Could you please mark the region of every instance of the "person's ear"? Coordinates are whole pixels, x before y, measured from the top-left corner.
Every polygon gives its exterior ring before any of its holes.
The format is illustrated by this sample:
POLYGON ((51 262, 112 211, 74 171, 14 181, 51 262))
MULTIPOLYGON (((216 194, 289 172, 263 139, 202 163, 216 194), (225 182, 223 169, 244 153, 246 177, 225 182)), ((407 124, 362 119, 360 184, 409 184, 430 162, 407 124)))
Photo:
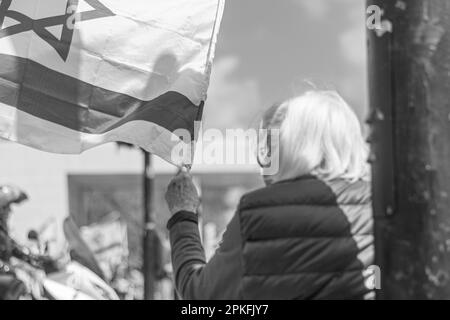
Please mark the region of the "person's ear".
POLYGON ((257 155, 257 159, 258 163, 261 168, 265 168, 270 167, 271 163, 271 139, 270 130, 262 130, 261 134, 260 132, 260 137, 258 145, 257 155))

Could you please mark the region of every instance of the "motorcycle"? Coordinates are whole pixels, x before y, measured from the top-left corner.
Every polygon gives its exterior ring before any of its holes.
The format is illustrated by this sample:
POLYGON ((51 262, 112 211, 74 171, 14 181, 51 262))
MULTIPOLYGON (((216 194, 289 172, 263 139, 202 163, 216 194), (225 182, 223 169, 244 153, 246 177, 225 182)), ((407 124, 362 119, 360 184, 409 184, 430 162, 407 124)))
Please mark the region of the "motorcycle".
POLYGON ((24 283, 16 277, 10 266, 4 262, 5 261, 0 260, 0 300, 19 300, 26 295, 27 289, 24 283))
MULTIPOLYGON (((21 278, 31 285, 29 286, 34 294, 34 299, 61 300, 119 300, 117 293, 98 275, 77 261, 71 260, 64 263, 60 266, 56 268, 44 268, 44 274, 37 272, 30 272, 28 269, 27 276, 31 275, 31 279, 23 275, 21 278), (38 283, 41 288, 41 292, 33 288, 33 283, 38 283)), ((29 234, 29 239, 37 242, 37 247, 41 248, 38 233, 32 230, 29 234)), ((23 266, 21 269, 24 270, 23 266)))
MULTIPOLYGON (((15 186, 0 186, 0 299, 16 300, 20 299, 73 300, 119 300, 118 294, 102 279, 100 268, 95 265, 95 259, 85 266, 74 259, 65 262, 55 260, 49 257, 45 249, 37 254, 32 253, 28 248, 20 245, 9 236, 8 223, 12 204, 19 204, 28 199, 27 194, 15 186)), ((28 234, 28 238, 38 244, 37 248, 47 248, 40 244, 39 235, 35 230, 28 234)), ((92 253, 87 252, 85 247, 79 256, 93 257, 92 253)), ((76 254, 76 249, 71 251, 76 254)))

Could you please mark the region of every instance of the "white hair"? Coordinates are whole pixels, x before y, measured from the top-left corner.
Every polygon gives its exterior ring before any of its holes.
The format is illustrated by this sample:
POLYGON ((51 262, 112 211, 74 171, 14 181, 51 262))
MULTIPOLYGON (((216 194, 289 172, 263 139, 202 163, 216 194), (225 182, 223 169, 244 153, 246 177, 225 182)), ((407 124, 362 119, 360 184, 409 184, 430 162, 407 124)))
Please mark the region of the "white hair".
POLYGON ((279 129, 279 172, 270 178, 273 182, 287 180, 306 175, 313 175, 326 180, 341 178, 353 181, 360 180, 368 180, 370 176, 369 166, 367 162, 368 154, 368 147, 363 137, 360 123, 356 115, 350 107, 336 91, 309 91, 299 96, 272 108, 266 114, 262 125, 269 129, 279 129))

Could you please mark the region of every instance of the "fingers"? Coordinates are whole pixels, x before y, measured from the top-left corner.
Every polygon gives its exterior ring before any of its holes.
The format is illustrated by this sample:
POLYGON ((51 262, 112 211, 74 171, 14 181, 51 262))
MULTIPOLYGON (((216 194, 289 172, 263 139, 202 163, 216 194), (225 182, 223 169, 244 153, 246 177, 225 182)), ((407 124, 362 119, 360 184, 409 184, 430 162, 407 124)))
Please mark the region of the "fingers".
POLYGON ((182 167, 177 173, 172 180, 173 181, 190 180, 192 180, 192 177, 189 171, 184 167, 182 167))
POLYGON ((176 176, 177 176, 183 173, 185 173, 189 174, 190 170, 190 169, 183 165, 180 168, 179 166, 176 176))
POLYGON ((181 188, 185 188, 194 185, 193 182, 192 177, 189 172, 181 170, 177 173, 177 174, 171 181, 168 186, 168 190, 176 189, 177 190, 181 188))
POLYGON ((166 191, 165 198, 169 208, 172 214, 182 210, 192 212, 197 212, 198 207, 200 202, 197 189, 189 172, 184 168, 179 170, 172 180, 169 184, 166 191))

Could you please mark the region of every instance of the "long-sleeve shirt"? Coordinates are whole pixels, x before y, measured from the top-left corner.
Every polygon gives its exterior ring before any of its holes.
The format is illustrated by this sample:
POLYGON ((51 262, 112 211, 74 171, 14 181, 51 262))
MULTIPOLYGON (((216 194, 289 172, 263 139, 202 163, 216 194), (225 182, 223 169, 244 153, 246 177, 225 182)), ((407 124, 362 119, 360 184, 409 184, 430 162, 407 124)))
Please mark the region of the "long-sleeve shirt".
POLYGON ((172 250, 172 262, 174 269, 175 282, 178 292, 183 299, 194 300, 198 299, 203 300, 207 299, 222 300, 228 299, 233 300, 242 299, 241 290, 242 268, 241 247, 242 243, 240 232, 239 220, 237 216, 232 219, 225 232, 221 243, 215 254, 207 264, 200 236, 198 227, 196 214, 188 212, 179 212, 169 221, 168 226, 170 233, 170 239, 172 250))

